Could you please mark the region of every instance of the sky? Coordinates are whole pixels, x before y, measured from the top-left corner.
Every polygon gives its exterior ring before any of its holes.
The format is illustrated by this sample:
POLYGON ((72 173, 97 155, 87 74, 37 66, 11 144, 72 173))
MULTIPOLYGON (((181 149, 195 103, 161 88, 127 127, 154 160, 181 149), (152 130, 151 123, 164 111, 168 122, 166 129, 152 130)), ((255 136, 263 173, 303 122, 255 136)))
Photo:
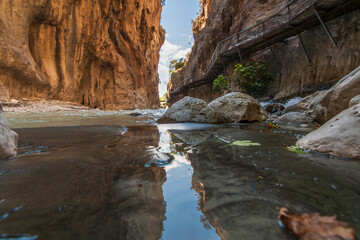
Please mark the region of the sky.
POLYGON ((191 20, 195 20, 199 9, 199 0, 165 0, 165 6, 163 7, 161 23, 166 32, 164 45, 162 47, 160 53, 160 60, 158 70, 160 78, 159 89, 159 96, 162 96, 167 90, 167 84, 169 80, 169 67, 170 61, 174 59, 185 58, 186 54, 191 50, 193 44, 192 25, 191 20))

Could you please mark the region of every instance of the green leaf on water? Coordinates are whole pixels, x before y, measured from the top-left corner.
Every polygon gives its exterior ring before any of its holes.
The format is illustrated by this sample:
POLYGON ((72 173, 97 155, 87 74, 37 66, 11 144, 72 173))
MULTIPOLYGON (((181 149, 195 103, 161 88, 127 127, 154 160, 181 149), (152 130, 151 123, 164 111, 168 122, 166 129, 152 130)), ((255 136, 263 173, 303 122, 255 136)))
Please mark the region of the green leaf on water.
POLYGON ((243 140, 241 141, 236 141, 232 142, 231 146, 232 145, 239 146, 259 146, 262 144, 258 143, 252 142, 249 140, 243 140))
POLYGON ((307 152, 302 149, 295 146, 291 146, 289 147, 285 146, 285 150, 301 154, 308 154, 308 152, 307 152))

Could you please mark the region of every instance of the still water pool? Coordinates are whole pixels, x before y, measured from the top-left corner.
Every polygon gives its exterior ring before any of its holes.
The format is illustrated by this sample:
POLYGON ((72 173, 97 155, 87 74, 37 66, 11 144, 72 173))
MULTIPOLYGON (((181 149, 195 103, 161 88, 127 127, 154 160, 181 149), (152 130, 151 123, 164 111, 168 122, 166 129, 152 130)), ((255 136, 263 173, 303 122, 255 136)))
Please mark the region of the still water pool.
POLYGON ((291 145, 310 130, 290 126, 275 130, 268 130, 260 123, 220 125, 192 124, 154 124, 162 111, 136 111, 143 115, 129 116, 133 112, 125 111, 102 112, 98 111, 42 113, 11 113, 5 114, 12 127, 19 135, 19 155, 15 158, 0 162, 0 238, 39 239, 224 239, 295 239, 279 226, 277 217, 278 207, 285 206, 299 212, 319 212, 324 215, 337 215, 339 219, 348 222, 360 233, 360 162, 312 153, 306 155, 284 151, 283 144, 291 145), (231 145, 235 140, 251 140, 262 145, 245 147, 231 145))

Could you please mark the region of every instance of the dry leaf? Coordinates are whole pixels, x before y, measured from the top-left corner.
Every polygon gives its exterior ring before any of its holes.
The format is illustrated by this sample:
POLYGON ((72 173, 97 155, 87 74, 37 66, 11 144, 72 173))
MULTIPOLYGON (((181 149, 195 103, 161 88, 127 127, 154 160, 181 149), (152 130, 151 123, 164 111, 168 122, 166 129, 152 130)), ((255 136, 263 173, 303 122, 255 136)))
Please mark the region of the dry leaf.
POLYGON ((286 228, 292 232, 302 240, 355 240, 355 230, 349 227, 348 223, 336 220, 336 216, 321 216, 317 213, 313 214, 307 214, 297 215, 293 213, 288 209, 282 206, 279 211, 279 218, 285 228, 286 228))

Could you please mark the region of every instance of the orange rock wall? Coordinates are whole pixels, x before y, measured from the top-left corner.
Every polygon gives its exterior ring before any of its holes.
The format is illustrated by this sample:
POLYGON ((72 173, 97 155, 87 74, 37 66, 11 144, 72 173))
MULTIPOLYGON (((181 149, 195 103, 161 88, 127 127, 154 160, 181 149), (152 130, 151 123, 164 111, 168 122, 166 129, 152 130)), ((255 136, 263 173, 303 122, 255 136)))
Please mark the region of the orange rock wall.
POLYGON ((159 78, 157 72, 157 67, 159 59, 159 52, 164 40, 164 31, 160 25, 161 11, 161 3, 157 0, 124 0, 120 1, 100 0, 2 0, 0 5, 0 85, 5 88, 11 98, 35 98, 64 100, 83 104, 88 106, 111 109, 155 108, 159 106, 158 93, 157 89, 159 78))

